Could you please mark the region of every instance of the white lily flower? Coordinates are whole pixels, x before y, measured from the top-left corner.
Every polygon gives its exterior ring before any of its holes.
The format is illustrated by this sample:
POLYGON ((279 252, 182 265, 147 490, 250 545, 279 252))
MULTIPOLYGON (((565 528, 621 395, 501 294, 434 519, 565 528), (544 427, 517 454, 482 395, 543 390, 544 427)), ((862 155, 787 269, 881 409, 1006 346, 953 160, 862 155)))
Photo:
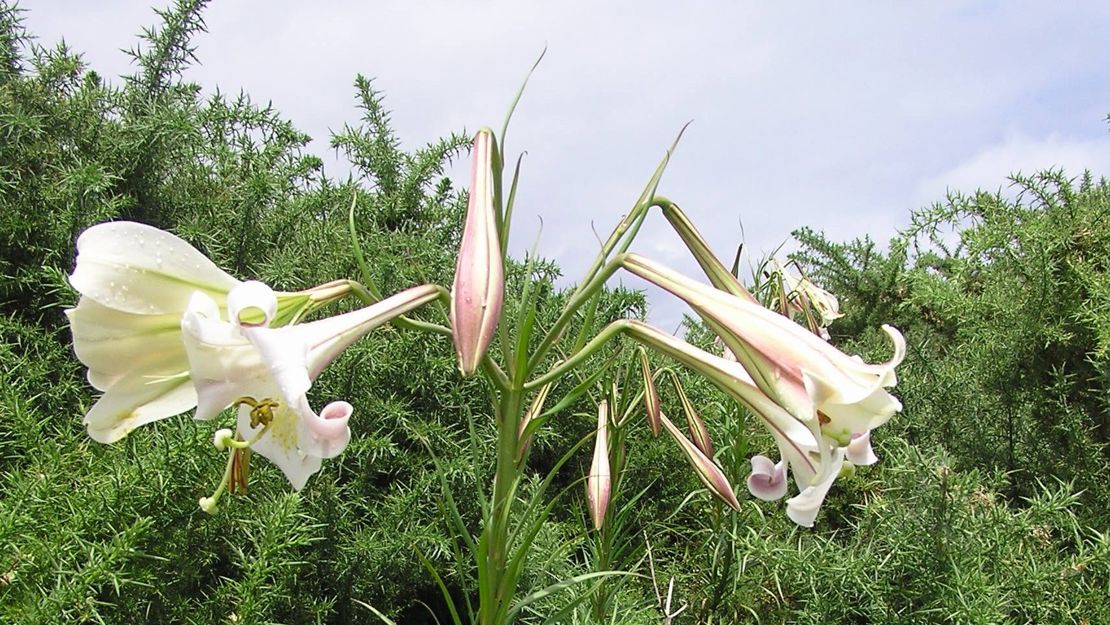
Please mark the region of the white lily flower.
POLYGON ((274 294, 263 283, 247 282, 232 290, 228 297, 228 320, 224 320, 215 301, 204 293, 196 292, 181 320, 182 337, 190 366, 190 375, 198 398, 196 419, 210 419, 226 408, 239 404, 238 435, 255 450, 281 469, 295 489, 300 490, 321 465, 321 459, 337 456, 346 446, 351 435, 347 424, 353 409, 347 402, 333 402, 316 414, 305 396, 313 381, 342 350, 378 326, 437 297, 437 287, 428 285, 411 288, 362 309, 308 323, 276 328, 268 327, 277 309, 274 294))
MULTIPOLYGON (((105 443, 116 442, 141 425, 186 412, 197 404, 196 392, 189 378, 189 364, 181 337, 181 319, 194 293, 199 292, 211 299, 219 310, 227 309, 229 292, 242 284, 185 241, 168 232, 142 224, 124 221, 99 224, 84 231, 77 241, 77 261, 69 282, 82 295, 76 307, 65 311, 71 327, 76 355, 88 368, 89 384, 104 393, 83 419, 93 440, 105 443)), ((296 293, 278 293, 273 325, 290 323, 322 303, 338 298, 350 290, 348 282, 339 281, 296 293)))
POLYGON ((747 371, 761 390, 798 419, 804 421, 819 420, 825 435, 833 437, 841 444, 847 444, 853 434, 860 434, 884 423, 901 408, 900 402, 884 389, 896 384, 895 368, 905 357, 906 343, 901 334, 891 326, 882 326, 894 345, 894 354, 888 362, 874 365, 865 363, 857 356, 848 356, 814 334, 783 316, 745 298, 729 294, 692 280, 641 256, 629 253, 623 262, 625 268, 667 290, 686 301, 721 339, 747 371))
POLYGON ((812 307, 821 318, 820 327, 825 328, 833 321, 844 316, 839 310, 839 303, 837 297, 830 292, 820 287, 804 276, 796 276, 789 272, 776 261, 772 261, 773 269, 781 278, 785 286, 785 295, 789 303, 800 311, 806 306, 812 307))
POLYGON ((226 306, 226 293, 241 282, 216 267, 209 259, 180 238, 153 227, 131 222, 111 222, 89 228, 78 237, 76 266, 69 281, 82 296, 75 308, 66 311, 72 330, 76 355, 89 368, 88 381, 103 394, 83 419, 93 440, 106 443, 117 441, 138 426, 187 411, 196 404, 196 394, 187 376, 188 362, 180 337, 180 319, 194 291, 204 292, 220 306, 226 306))
MULTIPOLYGON (((644 343, 697 371, 749 409, 771 433, 800 493, 787 501, 787 515, 799 525, 812 527, 820 506, 843 464, 845 451, 834 438, 825 435, 817 420, 800 421, 761 391, 741 364, 703 351, 665 332, 639 321, 630 321, 625 323, 629 333, 644 343)), ((785 477, 777 474, 778 467, 753 458, 753 473, 758 474, 755 485, 749 478, 749 491, 761 499, 781 497, 785 492, 785 477), (772 487, 784 490, 776 497, 772 497, 772 487)))

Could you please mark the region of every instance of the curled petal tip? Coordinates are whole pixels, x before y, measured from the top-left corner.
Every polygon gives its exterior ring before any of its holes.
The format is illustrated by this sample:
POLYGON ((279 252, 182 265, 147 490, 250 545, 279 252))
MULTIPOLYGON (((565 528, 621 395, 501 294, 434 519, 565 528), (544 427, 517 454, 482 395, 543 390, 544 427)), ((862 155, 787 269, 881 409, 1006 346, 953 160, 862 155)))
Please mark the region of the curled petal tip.
POLYGON ((874 452, 870 440, 870 431, 865 433, 852 436, 852 440, 848 444, 845 452, 847 461, 854 465, 863 466, 867 466, 877 463, 879 459, 874 452))
POLYGON ((766 501, 780 500, 787 492, 786 464, 785 459, 776 464, 766 457, 761 455, 751 457, 752 472, 747 481, 748 490, 754 497, 766 501))

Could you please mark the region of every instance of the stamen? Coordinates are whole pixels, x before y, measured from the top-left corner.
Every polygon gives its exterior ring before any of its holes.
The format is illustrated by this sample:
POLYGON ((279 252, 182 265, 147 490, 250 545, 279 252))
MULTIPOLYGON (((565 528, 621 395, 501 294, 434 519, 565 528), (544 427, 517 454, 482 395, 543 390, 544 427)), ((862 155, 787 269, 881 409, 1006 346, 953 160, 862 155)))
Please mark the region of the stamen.
MULTIPOLYGON (((225 490, 239 494, 246 494, 249 475, 249 466, 250 446, 257 441, 268 431, 269 421, 248 441, 244 441, 236 434, 234 438, 226 437, 218 438, 229 450, 229 457, 222 477, 211 497, 201 497, 198 502, 200 509, 209 514, 214 514, 218 503, 225 490)), ((242 398, 236 402, 257 407, 262 406, 266 409, 278 405, 272 400, 265 400, 259 403, 250 398, 242 398)), ((272 411, 270 417, 272 421, 272 411)))

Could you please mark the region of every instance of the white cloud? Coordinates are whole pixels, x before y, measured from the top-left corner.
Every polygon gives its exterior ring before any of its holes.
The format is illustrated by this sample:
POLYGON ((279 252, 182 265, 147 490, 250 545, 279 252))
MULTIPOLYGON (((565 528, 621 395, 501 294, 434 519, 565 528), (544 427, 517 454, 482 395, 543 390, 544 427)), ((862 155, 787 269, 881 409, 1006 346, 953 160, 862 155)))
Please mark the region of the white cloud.
POLYGON ((1098 175, 1110 175, 1110 135, 1094 138, 1069 139, 1054 133, 1046 137, 1037 139, 1021 134, 1015 134, 996 144, 985 146, 967 159, 951 168, 921 182, 917 192, 923 202, 942 199, 948 191, 972 193, 978 190, 993 192, 1006 189, 1009 185, 1007 178, 1014 174, 1032 175, 1050 167, 1061 169, 1070 177, 1078 177, 1087 169, 1098 175))

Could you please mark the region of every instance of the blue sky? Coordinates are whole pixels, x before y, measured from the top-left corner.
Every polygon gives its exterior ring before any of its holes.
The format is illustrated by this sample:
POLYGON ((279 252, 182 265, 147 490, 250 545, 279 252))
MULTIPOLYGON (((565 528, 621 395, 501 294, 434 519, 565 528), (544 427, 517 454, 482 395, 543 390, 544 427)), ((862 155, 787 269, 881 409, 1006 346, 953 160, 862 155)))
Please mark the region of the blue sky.
MULTIPOLYGON (((195 39, 199 62, 187 75, 208 90, 244 91, 274 106, 317 140, 312 150, 325 154, 329 130, 357 120, 352 84, 356 72, 377 78, 400 136, 411 147, 451 131, 499 124, 520 80, 545 44, 549 50, 518 109, 507 143, 510 153, 527 150, 511 248, 520 253, 531 247, 543 218, 540 252, 562 264, 569 285, 597 251, 590 221, 604 234, 631 204, 678 129, 693 119, 660 189, 685 208, 721 255, 730 257, 743 231, 749 249, 770 251, 788 239, 791 230, 808 225, 841 240, 867 234, 883 243, 908 223, 910 210, 942 200, 947 190, 1003 189, 1009 173, 1062 165, 1070 174, 1110 172, 1110 83, 1104 69, 1110 50, 1110 4, 1089 2, 904 2, 896 3, 616 2, 601 6, 586 2, 321 2, 214 1, 205 14, 209 32, 195 39)), ((104 76, 130 73, 129 60, 119 49, 134 46, 141 27, 157 20, 145 2, 94 2, 24 1, 26 26, 46 46, 63 38, 104 76)), ((660 217, 648 223, 634 248, 695 276, 696 267, 660 217)), ((674 330, 685 308, 650 289, 654 322, 674 330)), ((465 185, 465 163, 452 169, 456 181, 465 185)), ((329 173, 346 175, 341 163, 330 161, 329 173)))

